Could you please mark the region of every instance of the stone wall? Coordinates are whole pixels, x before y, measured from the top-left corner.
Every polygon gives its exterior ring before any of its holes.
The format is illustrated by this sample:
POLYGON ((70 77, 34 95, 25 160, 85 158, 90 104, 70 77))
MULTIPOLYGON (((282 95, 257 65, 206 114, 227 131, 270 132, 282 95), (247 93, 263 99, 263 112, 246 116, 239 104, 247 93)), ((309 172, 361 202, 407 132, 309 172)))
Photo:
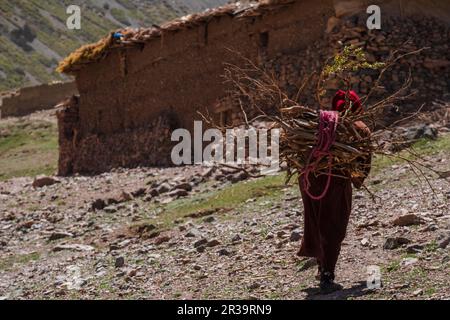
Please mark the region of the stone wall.
MULTIPOLYGON (((338 18, 330 18, 329 29, 321 40, 316 42, 305 50, 296 54, 288 54, 280 55, 264 63, 266 69, 280 79, 280 84, 291 97, 295 96, 302 81, 314 71, 320 70, 326 58, 335 54, 345 46, 354 44, 362 47, 369 62, 385 61, 397 50, 396 56, 422 49, 419 54, 407 55, 386 72, 382 79, 379 90, 376 90, 369 101, 369 105, 394 92, 401 87, 411 72, 412 82, 410 87, 406 93, 416 93, 409 98, 397 104, 403 112, 418 107, 423 103, 429 107, 434 99, 443 99, 450 94, 450 24, 436 18, 415 15, 401 18, 389 16, 382 19, 382 30, 369 30, 365 26, 367 15, 355 15, 350 17, 338 18)), ((352 77, 353 89, 362 96, 367 94, 372 87, 379 74, 378 70, 361 70, 352 77)), ((300 98, 301 103, 312 106, 317 105, 314 94, 318 78, 314 75, 307 84, 300 98)), ((324 100, 326 106, 337 89, 346 87, 337 79, 330 79, 325 85, 327 92, 324 100)))
POLYGON ((77 88, 75 82, 68 82, 66 83, 44 84, 42 85, 22 88, 17 91, 10 94, 2 99, 2 103, 0 108, 1 112, 1 117, 20 116, 24 116, 39 110, 51 109, 60 102, 77 93, 77 88))

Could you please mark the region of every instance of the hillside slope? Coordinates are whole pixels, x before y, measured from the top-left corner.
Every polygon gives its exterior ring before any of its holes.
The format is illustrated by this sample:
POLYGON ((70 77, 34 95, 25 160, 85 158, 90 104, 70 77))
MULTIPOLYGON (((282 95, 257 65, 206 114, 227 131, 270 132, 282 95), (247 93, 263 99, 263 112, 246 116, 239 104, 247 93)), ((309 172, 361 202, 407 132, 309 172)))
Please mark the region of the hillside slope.
POLYGON ((226 3, 226 0, 79 0, 75 1, 61 0, 46 1, 36 0, 20 0, 16 1, 0 1, 0 91, 35 84, 62 79, 54 70, 58 61, 82 44, 96 41, 111 30, 128 26, 135 27, 156 24, 193 12, 199 11, 226 3), (81 6, 81 30, 68 30, 66 25, 67 16, 66 9, 69 4, 77 4, 81 6))

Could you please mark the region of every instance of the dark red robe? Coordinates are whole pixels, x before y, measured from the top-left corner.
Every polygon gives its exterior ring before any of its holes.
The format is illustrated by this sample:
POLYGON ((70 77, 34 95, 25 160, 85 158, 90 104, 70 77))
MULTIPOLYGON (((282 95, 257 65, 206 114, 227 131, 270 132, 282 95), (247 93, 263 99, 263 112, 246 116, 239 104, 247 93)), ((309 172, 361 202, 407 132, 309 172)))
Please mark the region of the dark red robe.
MULTIPOLYGON (((342 243, 345 237, 350 216, 352 204, 352 183, 359 188, 369 173, 371 158, 361 159, 360 162, 365 175, 362 179, 352 181, 347 173, 348 178, 332 177, 328 190, 324 197, 319 200, 315 200, 308 196, 303 189, 303 185, 299 178, 299 182, 304 208, 304 233, 300 249, 298 256, 314 257, 318 259, 319 266, 322 270, 334 274, 335 267, 340 253, 342 243)), ((309 178, 310 182, 309 193, 313 195, 321 195, 326 186, 327 182, 327 175, 316 176, 312 173, 309 178)), ((363 122, 359 121, 355 123, 355 128, 365 136, 370 135, 370 131, 363 122)), ((335 175, 342 176, 346 176, 346 174, 341 172, 334 172, 335 175)))
MULTIPOLYGON (((322 199, 318 200, 314 200, 305 193, 302 187, 300 187, 304 209, 304 233, 300 250, 298 254, 302 256, 313 257, 317 258, 319 265, 322 269, 333 273, 339 256, 342 241, 344 240, 352 206, 352 187, 350 179, 336 177, 332 177, 328 191, 322 199)), ((323 175, 316 177, 311 173, 310 178, 311 185, 309 192, 314 195, 318 195, 322 193, 327 183, 327 176, 323 175)))

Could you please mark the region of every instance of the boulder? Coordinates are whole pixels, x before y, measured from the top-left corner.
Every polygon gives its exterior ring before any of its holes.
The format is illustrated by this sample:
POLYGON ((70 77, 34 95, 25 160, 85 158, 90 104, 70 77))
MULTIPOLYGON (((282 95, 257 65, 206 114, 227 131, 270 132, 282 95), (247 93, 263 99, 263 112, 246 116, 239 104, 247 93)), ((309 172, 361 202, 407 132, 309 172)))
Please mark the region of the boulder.
POLYGON ((60 231, 56 231, 58 232, 54 232, 50 235, 48 240, 51 241, 53 241, 69 237, 73 237, 73 234, 69 233, 70 232, 60 231))
POLYGON ((54 247, 53 250, 55 252, 67 250, 70 251, 76 251, 80 252, 87 251, 93 251, 96 249, 93 247, 88 245, 80 244, 62 244, 54 247))
POLYGON ((176 189, 168 193, 168 196, 173 197, 184 197, 188 195, 189 194, 188 191, 187 191, 183 189, 176 189))
POLYGON ((402 237, 388 237, 385 242, 383 246, 384 249, 387 250, 392 250, 398 248, 403 245, 405 244, 409 244, 411 242, 409 239, 402 237))
POLYGON ((423 219, 419 216, 415 214, 405 214, 407 215, 403 215, 396 218, 392 221, 392 224, 396 226, 406 226, 415 225, 423 223, 423 219))
POLYGON ((173 190, 175 190, 179 189, 187 191, 191 191, 192 189, 192 185, 186 182, 178 184, 173 188, 171 189, 173 190))
POLYGON ((40 176, 42 177, 37 177, 33 182, 32 186, 35 188, 40 188, 46 186, 54 185, 55 184, 60 183, 60 181, 52 177, 44 176, 40 176))
POLYGON ((301 240, 302 236, 302 234, 300 230, 295 230, 291 232, 290 239, 291 242, 296 242, 300 240, 301 240))
POLYGON ((100 210, 104 209, 107 205, 105 201, 106 200, 101 199, 97 199, 92 203, 91 207, 94 211, 96 210, 100 210))
POLYGON ((238 172, 229 176, 228 175, 228 180, 232 182, 232 183, 236 183, 244 180, 248 178, 249 176, 246 172, 242 171, 243 172, 238 172))
POLYGON ((156 189, 158 193, 158 194, 162 194, 167 192, 171 190, 171 186, 167 183, 163 183, 156 189))

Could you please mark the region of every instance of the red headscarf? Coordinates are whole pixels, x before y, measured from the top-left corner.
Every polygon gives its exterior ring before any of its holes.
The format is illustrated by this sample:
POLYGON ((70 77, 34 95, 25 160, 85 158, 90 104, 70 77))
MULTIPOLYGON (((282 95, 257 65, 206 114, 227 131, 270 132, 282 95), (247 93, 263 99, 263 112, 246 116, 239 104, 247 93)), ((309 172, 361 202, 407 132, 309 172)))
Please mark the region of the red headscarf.
MULTIPOLYGON (((342 90, 339 90, 333 99, 332 104, 332 110, 342 112, 347 110, 349 106, 350 105, 346 105, 346 92, 342 90)), ((351 111, 354 113, 358 113, 363 111, 362 105, 359 97, 354 91, 350 90, 348 93, 348 97, 349 99, 352 103, 352 107, 351 111)))

